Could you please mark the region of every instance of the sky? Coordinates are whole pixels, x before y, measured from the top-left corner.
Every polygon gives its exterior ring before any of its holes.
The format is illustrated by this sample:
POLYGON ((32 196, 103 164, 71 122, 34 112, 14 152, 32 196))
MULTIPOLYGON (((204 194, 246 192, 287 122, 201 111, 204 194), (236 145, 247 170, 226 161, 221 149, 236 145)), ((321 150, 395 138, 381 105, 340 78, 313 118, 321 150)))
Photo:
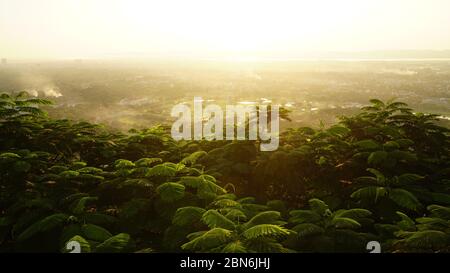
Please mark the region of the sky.
POLYGON ((268 54, 272 56, 295 57, 306 52, 394 50, 441 50, 450 49, 450 0, 293 0, 143 0, 0 0, 0 57, 11 58, 98 58, 136 56, 242 56, 255 56, 268 54))

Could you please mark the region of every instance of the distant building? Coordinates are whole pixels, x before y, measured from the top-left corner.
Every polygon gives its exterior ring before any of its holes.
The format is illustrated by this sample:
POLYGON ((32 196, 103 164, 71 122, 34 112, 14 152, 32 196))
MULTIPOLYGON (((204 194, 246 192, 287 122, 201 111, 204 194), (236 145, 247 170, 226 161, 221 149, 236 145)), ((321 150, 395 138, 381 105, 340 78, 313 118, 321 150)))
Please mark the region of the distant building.
POLYGON ((6 58, 2 58, 1 60, 1 64, 4 65, 8 64, 7 63, 7 59, 6 58))

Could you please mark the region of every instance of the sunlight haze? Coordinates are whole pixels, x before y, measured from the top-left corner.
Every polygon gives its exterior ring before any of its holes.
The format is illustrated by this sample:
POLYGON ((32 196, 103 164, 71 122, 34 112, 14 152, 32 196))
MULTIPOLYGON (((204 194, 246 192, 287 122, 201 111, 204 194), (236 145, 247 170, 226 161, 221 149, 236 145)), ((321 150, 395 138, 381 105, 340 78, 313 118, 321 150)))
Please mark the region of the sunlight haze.
POLYGON ((0 56, 10 58, 98 58, 121 57, 172 57, 176 56, 199 57, 220 57, 229 56, 246 57, 269 56, 294 58, 311 51, 360 51, 383 50, 441 50, 450 49, 450 15, 450 1, 440 0, 398 0, 358 1, 354 0, 332 1, 274 1, 236 1, 232 0, 222 1, 201 0, 183 1, 167 0, 163 1, 81 0, 0 0, 0 56))

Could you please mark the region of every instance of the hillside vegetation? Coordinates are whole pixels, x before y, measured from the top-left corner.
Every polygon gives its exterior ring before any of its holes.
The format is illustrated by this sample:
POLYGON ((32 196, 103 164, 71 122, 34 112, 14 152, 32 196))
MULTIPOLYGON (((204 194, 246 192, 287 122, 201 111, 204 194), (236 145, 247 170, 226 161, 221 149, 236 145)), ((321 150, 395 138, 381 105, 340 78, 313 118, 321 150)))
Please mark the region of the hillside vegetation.
POLYGON ((375 99, 357 115, 340 117, 340 123, 328 128, 293 128, 282 133, 279 150, 272 152, 260 152, 256 141, 174 141, 170 136, 170 128, 163 126, 123 133, 115 132, 96 124, 49 118, 38 106, 52 103, 49 101, 30 97, 24 92, 17 94, 1 94, 0 99, 0 252, 66 252, 66 242, 79 241, 83 252, 365 252, 368 241, 380 241, 383 252, 450 252, 450 152, 449 129, 436 125, 437 116, 414 112, 401 102, 383 102, 375 99))

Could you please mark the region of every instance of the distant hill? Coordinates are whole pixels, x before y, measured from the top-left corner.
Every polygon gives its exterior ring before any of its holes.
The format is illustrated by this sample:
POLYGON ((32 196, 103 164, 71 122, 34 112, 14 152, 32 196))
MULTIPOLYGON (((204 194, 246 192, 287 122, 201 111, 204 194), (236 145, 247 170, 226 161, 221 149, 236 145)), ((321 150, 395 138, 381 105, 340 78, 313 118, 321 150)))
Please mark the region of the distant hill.
POLYGON ((450 50, 384 50, 382 51, 368 51, 346 52, 338 52, 320 53, 317 55, 323 55, 317 57, 332 58, 341 58, 374 59, 425 59, 446 58, 450 58, 450 50))

